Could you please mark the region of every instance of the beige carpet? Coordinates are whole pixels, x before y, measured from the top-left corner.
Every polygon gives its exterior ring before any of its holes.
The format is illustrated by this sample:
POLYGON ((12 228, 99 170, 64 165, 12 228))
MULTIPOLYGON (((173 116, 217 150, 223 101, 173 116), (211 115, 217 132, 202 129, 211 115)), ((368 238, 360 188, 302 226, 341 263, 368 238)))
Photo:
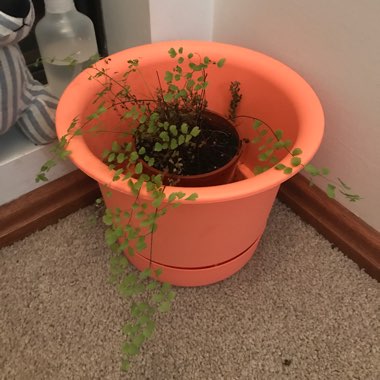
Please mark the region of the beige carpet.
POLYGON ((230 279, 209 287, 179 289, 172 313, 161 316, 155 336, 134 363, 128 375, 120 373, 121 322, 128 318, 128 307, 108 282, 107 251, 102 239, 103 226, 88 221, 93 207, 81 210, 47 229, 0 251, 0 379, 134 379, 168 380, 259 379, 380 379, 380 286, 309 227, 283 205, 277 202, 272 213, 267 230, 257 253, 246 267, 230 279))

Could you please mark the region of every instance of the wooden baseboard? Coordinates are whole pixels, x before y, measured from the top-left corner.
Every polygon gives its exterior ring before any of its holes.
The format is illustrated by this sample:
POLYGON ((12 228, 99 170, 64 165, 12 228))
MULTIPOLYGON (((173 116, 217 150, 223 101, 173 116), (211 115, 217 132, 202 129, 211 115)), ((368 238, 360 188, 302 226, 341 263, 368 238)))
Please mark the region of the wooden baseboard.
MULTIPOLYGON (((297 175, 282 185, 279 192, 279 198, 324 236, 328 240, 354 261, 370 275, 380 281, 380 234, 337 202, 329 200, 324 192, 314 186, 310 187, 308 182, 303 176, 297 175)), ((60 219, 79 209, 92 203, 100 194, 97 183, 78 170, 25 195, 14 201, 0 207, 0 248, 21 239, 34 232, 56 222, 60 219)))
POLYGON ((380 233, 374 229, 337 202, 328 198, 324 192, 315 186, 310 186, 308 180, 301 175, 297 175, 290 180, 286 182, 281 186, 278 197, 305 221, 311 225, 328 240, 342 251, 346 255, 355 262, 371 276, 380 281, 380 233))
POLYGON ((0 207, 0 248, 23 238, 32 233, 58 221, 60 219, 79 209, 92 203, 100 194, 98 184, 80 171, 74 171, 31 192, 22 196, 14 201, 0 207))

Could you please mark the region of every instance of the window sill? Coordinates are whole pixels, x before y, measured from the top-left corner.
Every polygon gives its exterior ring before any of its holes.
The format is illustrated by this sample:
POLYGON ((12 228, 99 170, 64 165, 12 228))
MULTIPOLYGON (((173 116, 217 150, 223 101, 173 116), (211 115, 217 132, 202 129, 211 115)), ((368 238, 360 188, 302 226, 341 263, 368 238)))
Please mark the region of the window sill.
MULTIPOLYGON (((40 146, 36 146, 28 140, 24 136, 17 128, 13 128, 5 134, 0 136, 0 182, 1 186, 0 195, 0 205, 5 204, 45 184, 43 183, 35 183, 35 177, 41 166, 51 155, 50 151, 52 144, 40 146)), ((76 169, 68 160, 60 163, 52 171, 48 179, 54 180, 76 169)))

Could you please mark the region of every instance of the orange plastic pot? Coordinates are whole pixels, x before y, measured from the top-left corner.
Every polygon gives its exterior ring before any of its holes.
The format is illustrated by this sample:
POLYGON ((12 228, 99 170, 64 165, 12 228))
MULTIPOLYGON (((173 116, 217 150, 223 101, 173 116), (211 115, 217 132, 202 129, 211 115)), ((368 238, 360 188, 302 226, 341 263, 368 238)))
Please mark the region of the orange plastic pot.
MULTIPOLYGON (((159 227, 154 236, 153 267, 164 268, 160 279, 176 285, 187 286, 207 285, 227 278, 244 266, 255 251, 265 228, 268 216, 280 185, 290 177, 273 168, 257 176, 253 176, 252 169, 257 162, 257 148, 250 143, 240 158, 235 182, 222 185, 190 188, 168 186, 165 191, 169 194, 174 191, 195 192, 199 195, 198 201, 185 201, 181 207, 171 210, 159 220, 159 227)), ((229 102, 229 85, 231 81, 240 81, 243 96, 238 114, 254 116, 264 121, 274 129, 282 129, 286 137, 291 139, 296 147, 303 149, 302 159, 305 164, 313 157, 321 142, 324 126, 323 108, 312 88, 295 72, 280 62, 260 53, 236 46, 204 41, 171 41, 135 47, 112 55, 110 63, 100 62, 99 67, 105 66, 115 78, 125 72, 128 59, 139 58, 144 81, 136 79, 131 85, 141 91, 141 95, 147 94, 146 82, 153 89, 157 87, 156 71, 163 72, 172 68, 173 62, 167 52, 171 47, 178 48, 182 46, 185 52, 195 52, 213 59, 227 58, 222 70, 211 66, 208 76, 209 85, 207 95, 210 110, 223 114, 227 113, 229 102)), ((100 136, 92 135, 76 136, 69 144, 72 161, 83 171, 98 182, 103 194, 111 190, 112 197, 104 197, 107 207, 125 209, 135 201, 124 181, 112 182, 112 173, 100 158, 102 150, 109 147, 115 135, 109 134, 100 136)), ((93 103, 94 96, 103 88, 95 81, 88 81, 89 70, 78 76, 67 88, 59 102, 56 119, 58 137, 64 135, 75 117, 79 117, 79 123, 97 107, 93 103)), ((110 111, 101 116, 104 128, 121 128, 118 113, 110 111)), ((239 118, 237 127, 241 136, 252 138, 254 133, 249 119, 239 118)), ((149 266, 149 251, 130 257, 130 261, 140 270, 149 266)), ((283 164, 290 166, 291 155, 285 154, 280 158, 283 164)), ((294 168, 292 175, 296 174, 301 168, 294 168)), ((147 193, 143 190, 140 197, 147 197, 147 193)))

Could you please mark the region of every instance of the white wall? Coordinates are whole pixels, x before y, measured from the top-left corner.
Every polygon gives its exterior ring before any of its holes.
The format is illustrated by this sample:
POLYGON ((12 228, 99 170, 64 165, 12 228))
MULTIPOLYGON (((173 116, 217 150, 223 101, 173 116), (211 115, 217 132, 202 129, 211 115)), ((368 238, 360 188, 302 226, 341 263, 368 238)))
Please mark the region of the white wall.
POLYGON ((190 2, 187 0, 102 0, 102 5, 105 30, 108 48, 110 54, 134 46, 156 41, 188 39, 211 40, 213 29, 214 0, 193 0, 190 2))
POLYGON ((212 40, 214 4, 214 0, 150 0, 150 9, 151 31, 152 41, 175 40, 185 39, 202 40, 212 40))
POLYGON ((314 161, 318 165, 325 165, 348 183, 366 199, 354 204, 342 200, 343 204, 369 224, 380 231, 380 36, 380 0, 240 0, 215 0, 214 40, 237 44, 263 52, 284 62, 301 74, 313 87, 319 96, 326 114, 326 132, 323 144, 314 161))
POLYGON ((108 50, 110 54, 131 47, 151 42, 150 20, 149 11, 149 0, 102 0, 102 7, 108 50))

